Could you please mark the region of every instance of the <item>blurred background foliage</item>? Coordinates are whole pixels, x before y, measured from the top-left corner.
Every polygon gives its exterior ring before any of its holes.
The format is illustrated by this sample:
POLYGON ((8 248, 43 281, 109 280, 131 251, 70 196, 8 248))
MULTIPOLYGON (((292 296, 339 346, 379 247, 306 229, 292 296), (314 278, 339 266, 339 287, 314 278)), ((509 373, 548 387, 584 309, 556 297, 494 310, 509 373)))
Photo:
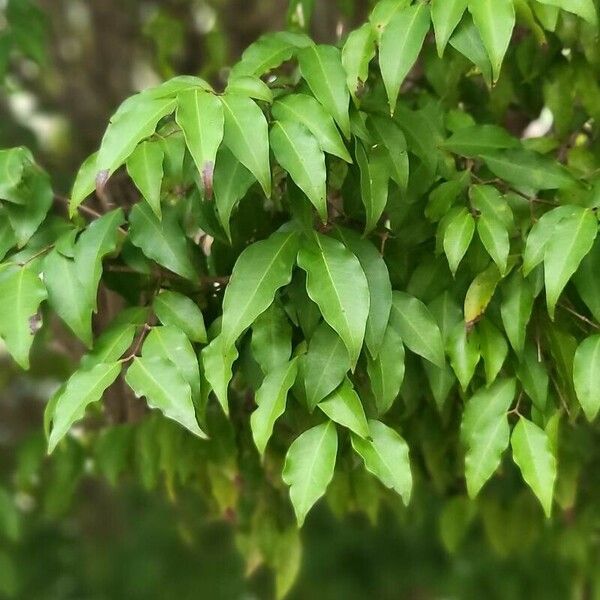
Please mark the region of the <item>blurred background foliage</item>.
MULTIPOLYGON (((173 426, 150 419, 139 426, 124 424, 101 433, 94 444, 76 432, 49 461, 41 427, 44 404, 60 378, 69 373, 69 349, 59 348, 61 336, 36 342, 31 373, 23 374, 3 355, 0 362, 0 597, 38 600, 192 598, 272 598, 276 592, 272 573, 252 558, 244 533, 232 526, 238 517, 232 509, 242 485, 225 457, 221 469, 207 473, 212 494, 202 493, 203 479, 190 481, 190 472, 202 459, 202 442, 182 438, 173 426), (151 447, 142 440, 159 440, 152 457, 134 449, 151 447)), ((309 28, 315 40, 333 43, 365 18, 371 3, 367 0, 161 0, 0 0, 0 147, 27 145, 52 176, 55 188, 66 193, 82 160, 96 148, 110 116, 125 96, 178 73, 201 74, 218 88, 226 81, 227 67, 236 61, 245 47, 266 31, 309 28)), ((580 494, 587 497, 580 514, 563 511, 551 522, 544 521, 534 498, 523 490, 513 467, 491 483, 476 506, 467 502, 458 490, 443 502, 433 488, 437 480, 421 485, 420 494, 406 510, 392 493, 378 506, 368 485, 337 474, 324 502, 309 518, 301 534, 304 545, 300 576, 289 597, 301 599, 557 598, 591 598, 589 573, 597 571, 600 516, 597 499, 599 457, 591 452, 587 465, 574 464, 570 471, 587 470, 580 494), (366 509, 368 517, 352 509, 366 509)), ((519 112, 514 110, 515 93, 509 76, 486 100, 486 110, 500 114, 508 128, 518 132, 538 114, 540 91, 522 87, 519 112)), ((427 469, 444 482, 444 444, 429 454, 427 469)), ((267 550, 273 543, 266 518, 254 536, 267 550)), ((580 446, 591 449, 600 446, 591 429, 581 433, 580 446)), ((520 52, 535 72, 535 47, 520 52)), ((232 426, 223 420, 225 444, 234 443, 232 426)), ((431 85, 446 85, 441 72, 431 85)), ((599 86, 590 80, 590 94, 599 86)), ((569 496, 568 480, 561 493, 569 496)))

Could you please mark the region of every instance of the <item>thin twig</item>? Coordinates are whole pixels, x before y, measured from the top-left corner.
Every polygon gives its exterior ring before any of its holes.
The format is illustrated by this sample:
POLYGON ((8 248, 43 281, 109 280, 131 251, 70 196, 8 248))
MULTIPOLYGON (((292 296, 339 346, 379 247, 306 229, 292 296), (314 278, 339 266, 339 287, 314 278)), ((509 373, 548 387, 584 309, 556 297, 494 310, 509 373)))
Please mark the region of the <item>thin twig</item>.
POLYGON ((600 329, 600 325, 597 324, 588 318, 566 305, 560 302, 559 306, 568 312, 588 325, 596 329, 600 329))

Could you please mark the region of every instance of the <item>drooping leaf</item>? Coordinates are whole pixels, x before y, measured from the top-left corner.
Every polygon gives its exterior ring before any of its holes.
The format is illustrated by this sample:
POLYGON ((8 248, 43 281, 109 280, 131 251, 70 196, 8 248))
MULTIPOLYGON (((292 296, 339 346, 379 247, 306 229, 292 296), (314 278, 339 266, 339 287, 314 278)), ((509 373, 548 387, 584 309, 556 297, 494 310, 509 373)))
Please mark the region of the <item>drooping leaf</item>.
POLYGON ((245 249, 239 257, 235 265, 223 299, 223 315, 221 333, 225 349, 232 347, 239 336, 272 302, 277 290, 290 282, 298 248, 298 234, 294 231, 286 233, 274 233, 267 239, 253 244, 245 249))
POLYGON ((333 476, 336 459, 338 442, 335 426, 332 421, 327 421, 306 431, 294 440, 287 453, 282 476, 285 483, 290 486, 290 495, 299 527, 303 524, 307 514, 315 503, 325 492, 333 476))
POLYGON ((302 49, 298 53, 298 57, 301 74, 316 98, 334 119, 346 137, 350 137, 350 123, 348 110, 349 106, 349 94, 346 84, 344 70, 342 64, 340 51, 333 46, 319 45, 312 45, 302 49))
POLYGON ((352 445, 354 449, 363 459, 366 469, 380 480, 385 486, 394 490, 400 495, 405 505, 409 503, 412 490, 412 475, 410 466, 408 446, 404 440, 396 431, 376 420, 369 420, 370 440, 362 438, 356 435, 352 435, 352 445))
POLYGON ((183 331, 192 342, 207 343, 207 337, 204 319, 201 311, 197 304, 190 298, 180 293, 169 290, 163 290, 156 297, 153 304, 154 311, 159 320, 165 325, 176 327, 183 331))
POLYGON ((456 29, 449 42, 451 46, 471 61, 479 70, 488 86, 491 86, 492 80, 492 66, 481 37, 472 19, 473 18, 464 19, 456 29))
POLYGON ((346 73, 346 82, 349 90, 354 102, 358 105, 358 100, 362 86, 367 82, 368 74, 369 64, 375 55, 375 45, 376 37, 370 24, 366 23, 360 27, 352 31, 349 35, 343 47, 341 56, 344 69, 346 73))
POLYGON ((418 3, 402 9, 396 13, 383 30, 379 44, 379 60, 382 77, 386 90, 391 114, 394 114, 397 99, 401 85, 416 61, 418 57, 430 25, 430 13, 429 6, 423 3, 418 3))
POLYGON ((524 279, 518 271, 515 271, 503 286, 502 291, 502 297, 501 311, 502 321, 508 338, 514 350, 517 354, 521 354, 523 350, 525 342, 526 328, 531 316, 533 307, 534 297, 532 286, 530 282, 524 279))
POLYGON ((460 383, 462 390, 466 391, 481 357, 480 350, 479 339, 476 331, 467 332, 467 329, 464 323, 458 323, 452 330, 447 341, 446 350, 450 359, 450 363, 454 372, 460 383))
POLYGON ((318 407, 333 421, 338 424, 347 428, 358 436, 365 438, 370 435, 367 421, 361 401, 352 384, 347 377, 343 383, 323 400, 319 402, 318 407))
POLYGON ((273 152, 278 162, 289 174, 297 185, 307 196, 318 212, 324 223, 327 219, 326 183, 325 157, 317 140, 307 128, 302 125, 292 121, 276 121, 271 128, 270 141, 273 152))
POLYGON ((251 343, 252 353, 264 373, 267 374, 276 369, 281 365, 289 361, 292 350, 292 328, 283 308, 275 301, 271 306, 260 315, 252 325, 252 336, 251 343))
POLYGON ((587 21, 593 25, 597 25, 597 12, 593 0, 536 0, 539 2, 546 5, 560 8, 568 12, 574 13, 587 21))
POLYGON ((454 30, 459 23, 467 7, 468 0, 432 0, 431 5, 431 19, 434 27, 438 56, 442 57, 448 41, 454 30))
POLYGON ((357 140, 355 146, 355 153, 360 172, 361 196, 366 212, 365 234, 371 232, 376 226, 386 206, 388 198, 388 190, 389 172, 388 155, 383 147, 378 146, 367 152, 361 142, 357 140))
POLYGON ((269 158, 269 145, 268 126, 264 114, 252 99, 243 96, 233 95, 223 95, 221 99, 224 110, 224 143, 238 160, 255 176, 267 197, 271 195, 271 176, 269 158))
POLYGON ((226 93, 231 94, 238 94, 269 103, 270 105, 273 101, 273 92, 265 82, 257 77, 249 76, 238 76, 229 79, 226 89, 226 93))
POLYGON ((573 368, 573 377, 576 394, 585 414, 589 421, 593 421, 600 410, 600 382, 598 379, 598 373, 600 373, 600 335, 594 335, 584 339, 578 347, 574 357, 573 368))
POLYGON ((487 125, 474 125, 457 130, 450 138, 443 142, 442 147, 454 153, 469 157, 477 156, 492 151, 515 148, 519 146, 518 140, 510 135, 506 130, 498 126, 486 124, 487 125))
POLYGON ((506 271, 509 252, 510 250, 510 244, 508 232, 505 226, 499 219, 494 216, 483 214, 477 219, 477 231, 480 239, 493 261, 495 262, 501 274, 504 275, 506 271))
POLYGON ((528 344, 525 348, 523 352, 517 373, 520 382, 525 392, 531 399, 538 410, 544 411, 546 407, 548 396, 549 377, 541 357, 533 344, 528 344))
POLYGON ((127 383, 138 397, 144 396, 149 406, 162 412, 164 416, 177 422, 198 437, 206 438, 206 434, 199 427, 196 419, 191 390, 189 385, 180 373, 174 363, 164 358, 156 357, 136 357, 127 371, 125 379, 127 383))
POLYGON ((288 392, 294 383, 297 373, 297 357, 290 361, 280 364, 267 374, 256 394, 255 400, 258 408, 251 414, 250 423, 254 442, 261 456, 264 454, 266 446, 272 434, 275 421, 284 413, 288 392))
POLYGON ((371 115, 367 122, 370 130, 373 134, 376 141, 381 144, 388 157, 389 167, 390 171, 389 175, 397 184, 401 189, 405 190, 408 184, 409 170, 409 163, 406 139, 401 129, 394 120, 378 115, 371 115))
POLYGON ((501 274, 495 264, 490 264, 490 266, 476 276, 469 286, 465 295, 464 308, 464 320, 468 327, 479 319, 483 315, 489 304, 501 279, 501 274))
POLYGON ((486 383, 489 385, 495 381, 507 357, 509 349, 508 344, 505 338, 496 326, 488 319, 484 319, 478 326, 479 339, 480 343, 480 350, 483 360, 486 377, 486 383))
POLYGON ((461 424, 461 438, 467 449, 465 460, 465 473, 468 493, 471 498, 475 498, 483 486, 494 473, 500 464, 502 454, 509 444, 510 434, 507 412, 515 396, 516 386, 514 379, 499 379, 490 386, 479 390, 467 401, 461 424))
POLYGON ((368 283, 359 261, 341 242, 315 232, 312 236, 303 240, 298 255, 298 264, 307 274, 307 290, 310 297, 319 307, 324 318, 342 339, 348 350, 352 364, 356 365, 363 342, 370 303, 368 283))
POLYGON ((219 336, 212 340, 210 344, 202 350, 201 355, 203 372, 225 414, 229 415, 228 394, 228 385, 232 378, 232 367, 238 356, 237 348, 233 345, 225 348, 223 336, 219 336))
POLYGON ((530 421, 524 418, 520 418, 512 433, 511 442, 513 453, 513 459, 521 471, 524 480, 531 488, 541 503, 547 518, 551 516, 552 503, 557 470, 555 457, 546 432, 530 421))
POLYGON ((159 219, 161 218, 161 188, 163 177, 163 170, 164 152, 159 143, 151 141, 146 141, 139 144, 127 160, 127 172, 140 192, 143 198, 147 201, 154 212, 159 219))
POLYGON ((475 223, 473 218, 466 208, 462 208, 447 225, 444 235, 443 242, 444 251, 447 257, 450 268, 454 275, 456 272, 461 261, 469 247, 475 231, 475 223))
POLYGON ((51 453, 73 424, 82 418, 87 407, 92 403, 100 400, 105 391, 116 379, 121 372, 122 364, 117 362, 110 363, 100 363, 87 370, 76 371, 71 377, 64 388, 54 400, 53 410, 51 415, 52 425, 48 441, 48 452, 51 453))

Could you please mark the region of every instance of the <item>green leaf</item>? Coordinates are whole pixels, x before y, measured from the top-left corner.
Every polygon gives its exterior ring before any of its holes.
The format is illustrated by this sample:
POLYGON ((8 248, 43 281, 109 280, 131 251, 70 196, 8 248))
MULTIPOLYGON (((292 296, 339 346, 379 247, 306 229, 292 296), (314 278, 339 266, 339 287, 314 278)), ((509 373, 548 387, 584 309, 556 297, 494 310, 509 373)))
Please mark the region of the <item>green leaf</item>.
POLYGON ((502 196, 498 189, 490 185, 474 185, 469 188, 469 198, 473 208, 489 218, 493 218, 501 222, 506 229, 512 229, 514 226, 514 216, 509 203, 506 197, 502 196))
POLYGON ((201 178, 205 195, 209 198, 212 196, 214 168, 218 149, 223 139, 224 131, 224 114, 223 105, 218 97, 211 93, 203 90, 193 89, 178 94, 177 103, 176 121, 184 133, 186 144, 197 168, 201 178))
POLYGON ((238 160, 255 176, 268 198, 271 194, 271 176, 269 158, 269 147, 268 126, 264 115, 254 101, 246 97, 234 95, 223 95, 221 99, 224 109, 224 143, 238 160))
POLYGON ((389 163, 388 167, 390 171, 389 175, 398 185, 401 189, 406 190, 408 184, 409 170, 409 163, 406 140, 404 134, 398 124, 390 118, 377 115, 371 115, 368 120, 369 128, 376 141, 380 143, 387 155, 389 163))
POLYGON ((346 85, 345 74, 342 64, 340 52, 336 47, 324 45, 312 45, 302 49, 298 53, 299 66, 301 74, 316 98, 334 119, 346 137, 350 137, 350 123, 348 110, 349 100, 349 93, 346 85))
POLYGON ((273 104, 272 113, 277 120, 300 124, 305 126, 317 140, 323 151, 336 156, 347 162, 353 162, 331 116, 319 102, 307 94, 289 94, 278 100, 273 104))
POLYGON ((192 400, 197 401, 201 395, 201 386, 198 359, 191 343, 184 332, 176 327, 170 326, 159 326, 152 329, 145 339, 142 348, 142 355, 143 359, 163 358, 171 362, 177 369, 179 373, 190 386, 192 400))
POLYGON ((375 46, 376 38, 370 23, 365 23, 360 27, 352 31, 348 36, 342 50, 341 58, 344 69, 346 73, 346 83, 355 104, 358 104, 358 97, 368 77, 369 64, 375 56, 376 50, 375 46))
POLYGON ((578 347, 574 357, 573 370, 573 377, 576 394, 586 416, 589 421, 593 421, 600 410, 600 382, 598 379, 598 373, 600 373, 600 335, 593 335, 583 340, 578 347))
POLYGON ((455 274, 461 261, 469 247, 475 231, 475 223, 473 218, 466 208, 463 208, 449 221, 446 227, 443 240, 444 251, 447 257, 450 268, 453 274, 455 274))
POLYGON ((467 332, 467 329, 464 323, 458 323, 452 330, 449 336, 446 348, 449 357, 451 366, 459 381, 462 389, 466 391, 481 357, 480 351, 479 338, 476 331, 467 332))
POLYGON ((287 171, 297 185, 307 196, 318 212, 324 223, 327 219, 326 183, 325 157, 317 140, 307 128, 302 125, 292 121, 276 121, 271 128, 270 137, 271 146, 275 157, 283 169, 287 171))
POLYGON ((88 348, 92 346, 92 331, 91 324, 93 306, 88 300, 88 290, 82 287, 82 283, 79 278, 77 266, 75 261, 62 255, 55 249, 44 259, 44 279, 48 293, 48 301, 59 316, 88 348))
POLYGON ((379 44, 379 62, 382 76, 388 99, 391 114, 394 113, 398 95, 402 83, 418 58, 430 25, 430 13, 429 6, 423 3, 416 3, 397 12, 384 28, 379 44))
POLYGON ((240 76, 238 77, 230 78, 225 91, 228 94, 237 94, 245 96, 271 104, 273 101, 273 93, 266 83, 257 77, 249 76, 240 76))
POLYGON ((439 58, 442 58, 448 40, 459 23, 467 7, 468 0, 432 0, 431 5, 431 17, 435 33, 436 43, 439 58))
POLYGON ((125 379, 137 397, 145 397, 150 408, 157 409, 161 411, 165 417, 177 422, 198 437, 207 438, 206 434, 199 427, 196 419, 190 386, 185 380, 174 363, 164 358, 156 356, 152 357, 136 357, 127 371, 125 379))
POLYGON ((548 396, 548 391, 549 377, 542 360, 538 355, 538 349, 531 343, 525 347, 517 373, 519 379, 525 392, 531 399, 537 409, 543 412, 546 407, 548 396))
POLYGON ((476 65, 480 71, 487 85, 491 87, 492 77, 492 66, 481 37, 472 19, 464 19, 450 39, 450 45, 476 65))
POLYGON ((513 0, 468 0, 468 7, 474 22, 479 32, 491 62, 494 83, 498 80, 504 56, 509 46, 515 22, 515 12, 513 0))
POLYGON ((560 8, 568 12, 574 13, 587 21, 593 25, 597 25, 597 12, 593 0, 536 0, 542 4, 560 8))
POLYGON ((534 193, 539 190, 571 188, 577 182, 568 170, 550 157, 544 156, 531 151, 515 149, 482 154, 480 155, 494 175, 524 191, 534 193))
POLYGON ((365 234, 371 232, 376 226, 386 206, 388 198, 389 166, 389 156, 384 147, 376 146, 367 152, 360 140, 355 141, 355 153, 360 172, 361 197, 366 213, 365 234))
POLYGON ((497 266, 502 276, 506 273, 508 257, 510 249, 510 244, 508 232, 504 224, 497 217, 487 214, 481 214, 477 220, 477 231, 480 239, 488 253, 497 266))
POLYGON ((338 442, 335 426, 330 420, 304 432, 294 441, 287 452, 282 475, 284 482, 290 486, 290 496, 299 526, 303 525, 306 515, 319 498, 323 496, 333 476, 336 459, 338 442))
POLYGON ((405 372, 405 355, 404 346, 396 324, 389 323, 385 331, 380 349, 376 359, 367 354, 367 370, 377 409, 380 416, 389 410, 400 391, 405 372))
POLYGON ((591 250, 598 231, 598 221, 594 212, 586 209, 581 209, 575 214, 560 221, 554 230, 546 246, 544 256, 544 267, 546 298, 549 314, 553 320, 555 307, 561 293, 585 256, 591 250))
POLYGON ((600 271, 600 238, 597 237, 591 250, 583 259, 577 271, 573 277, 573 281, 580 297, 586 305, 596 321, 600 321, 600 278, 596 276, 600 271))
POLYGON ((379 41, 385 28, 393 17, 394 18, 396 14, 410 4, 411 0, 380 0, 375 5, 369 17, 369 20, 374 31, 379 41))
POLYGON ((412 477, 409 458, 409 448, 405 441, 396 431, 376 420, 369 420, 369 425, 371 441, 352 434, 352 445, 354 449, 363 459, 366 469, 375 476, 387 487, 397 492, 401 497, 405 505, 409 504, 412 488, 412 477))
POLYGON ((3 150, 0 150, 0 199, 18 203, 22 203, 18 194, 14 194, 23 177, 25 168, 33 161, 30 151, 23 147, 17 147, 3 150))
POLYGON ((333 422, 347 428, 358 436, 365 438, 369 436, 369 428, 361 401, 350 380, 347 377, 341 385, 317 405, 333 422))
POLYGON ((100 363, 88 370, 76 371, 70 378, 64 388, 54 400, 53 411, 51 415, 52 423, 48 443, 48 452, 51 453, 73 424, 84 416, 85 411, 89 404, 100 400, 105 391, 116 379, 120 373, 122 367, 121 363, 114 362, 112 363, 100 363))
POLYGON ((232 378, 232 368, 234 363, 238 357, 238 351, 234 345, 225 348, 222 336, 218 336, 206 347, 201 351, 201 356, 204 375, 215 394, 225 414, 229 415, 228 398, 228 385, 232 378))
POLYGON ((69 201, 69 215, 72 219, 77 213, 77 209, 84 200, 88 196, 94 191, 96 183, 96 177, 97 173, 96 168, 98 153, 96 152, 86 158, 79 169, 73 184, 69 201))
POLYGON ((158 220, 150 207, 144 203, 138 203, 133 208, 129 216, 130 227, 129 232, 129 237, 132 243, 139 248, 147 257, 180 276, 193 281, 197 278, 196 270, 192 264, 188 252, 188 248, 185 235, 178 221, 178 215, 174 210, 164 211, 162 220, 158 220))
POLYGON ((584 210, 579 207, 571 205, 564 205, 551 210, 545 213, 535 222, 528 235, 525 249, 523 253, 523 273, 526 277, 537 265, 543 261, 546 248, 549 241, 554 234, 556 228, 563 219, 574 216, 584 210))
POLYGON ((556 459, 553 453, 548 436, 541 428, 525 418, 520 418, 512 433, 511 442, 513 453, 513 459, 521 471, 523 478, 533 491, 541 503, 545 513, 548 518, 551 514, 554 485, 556 478, 556 459))
POLYGON ((25 267, 11 272, 0 277, 0 337, 4 340, 8 352, 23 369, 29 369, 29 351, 35 334, 39 328, 38 310, 40 305, 47 297, 46 289, 37 274, 32 270, 25 267))
POLYGON ((213 181, 215 202, 219 219, 229 239, 231 240, 230 222, 231 214, 239 202, 246 194, 251 186, 256 180, 252 174, 232 153, 227 147, 222 145, 217 155, 213 181))
POLYGON ((507 357, 509 348, 506 339, 495 325, 489 319, 485 319, 478 324, 478 329, 481 355, 483 359, 487 386, 494 382, 502 367, 507 357))
POLYGON ((372 357, 377 357, 382 344, 388 321, 392 303, 392 288, 387 267, 380 253, 371 242, 362 237, 353 230, 337 227, 335 231, 337 236, 352 252, 358 259, 366 277, 370 296, 369 312, 365 332, 365 342, 372 357))
POLYGON ((420 300, 400 291, 394 291, 390 320, 391 326, 395 328, 405 344, 410 350, 426 359, 438 367, 443 368, 445 363, 444 352, 444 347, 440 330, 429 310, 420 300))
POLYGON ((276 369, 281 365, 289 361, 292 350, 292 328, 284 310, 279 303, 275 302, 260 315, 252 325, 251 347, 253 356, 261 367, 263 373, 267 374, 276 369))
POLYGON ((298 256, 298 264, 307 274, 306 286, 309 296, 319 307, 324 318, 342 339, 348 350, 352 365, 356 365, 362 347, 370 304, 368 283, 359 261, 342 243, 314 231, 313 236, 303 239, 298 256))
POLYGON ((13 248, 17 243, 16 237, 11 227, 7 214, 0 209, 0 260, 3 260, 9 250, 13 248))
POLYGON ((142 195, 159 219, 161 218, 161 188, 163 177, 163 170, 164 152, 159 143, 151 141, 146 141, 139 144, 127 160, 127 172, 142 195))
POLYGON ((442 148, 459 155, 469 157, 473 157, 477 156, 498 150, 509 149, 519 147, 519 141, 513 137, 504 129, 495 125, 483 124, 485 125, 474 125, 462 128, 454 132, 452 136, 441 144, 442 148))
POLYGON ((207 335, 203 316, 201 311, 197 304, 191 299, 177 292, 167 290, 163 290, 154 300, 153 307, 155 313, 159 320, 165 325, 177 327, 193 342, 207 343, 207 335))
POLYGON ((469 498, 475 498, 483 486, 494 473, 500 464, 502 454, 508 446, 510 437, 510 430, 507 416, 507 412, 515 396, 516 384, 514 379, 499 379, 489 387, 478 390, 467 402, 461 424, 461 438, 467 449, 465 460, 465 474, 469 498))
POLYGON ((309 342, 308 351, 304 359, 302 371, 308 408, 311 412, 319 402, 334 390, 343 380, 351 366, 348 352, 342 340, 324 321, 315 331, 309 342))
POLYGON ((483 315, 489 304, 501 279, 501 275, 495 264, 491 264, 487 269, 477 275, 470 285, 465 296, 464 307, 464 319, 467 326, 471 325, 483 315))
POLYGON ((272 434, 275 422, 285 411, 288 392, 296 379, 298 367, 296 357, 290 361, 280 364, 267 374, 255 396, 257 408, 252 414, 250 420, 252 435, 259 454, 263 456, 268 442, 272 434))
POLYGON ((231 348, 241 334, 273 301, 276 291, 290 282, 298 248, 298 234, 294 231, 285 233, 274 233, 267 239, 248 246, 240 255, 235 265, 223 299, 223 314, 221 334, 225 348, 231 348))
MULTIPOLYGON (((139 94, 130 98, 127 105, 123 105, 112 118, 102 140, 95 166, 96 174, 105 172, 109 176, 126 161, 140 142, 154 133, 159 120, 175 111, 176 101, 173 97, 154 98, 139 94)), ((71 210, 79 199, 73 196, 71 210)))

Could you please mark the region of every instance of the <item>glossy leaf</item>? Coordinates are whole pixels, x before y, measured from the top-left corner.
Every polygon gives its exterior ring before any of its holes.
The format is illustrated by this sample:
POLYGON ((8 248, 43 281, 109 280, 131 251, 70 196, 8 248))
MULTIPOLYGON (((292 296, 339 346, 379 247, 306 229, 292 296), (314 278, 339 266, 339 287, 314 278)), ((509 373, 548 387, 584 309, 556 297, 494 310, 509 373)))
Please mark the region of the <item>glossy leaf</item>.
POLYGON ((161 188, 163 177, 163 170, 164 152, 159 143, 150 141, 146 141, 139 144, 127 160, 127 172, 140 192, 142 196, 148 203, 158 218, 161 219, 161 188))
POLYGON ((600 410, 600 383, 598 379, 598 374, 600 371, 600 335, 595 335, 585 338, 578 347, 574 357, 573 368, 573 379, 577 397, 589 421, 593 421, 600 410))
POLYGON ((289 361, 292 350, 292 328, 284 310, 279 303, 275 302, 260 315, 252 325, 252 336, 251 341, 252 353, 264 373, 267 374, 276 369, 281 365, 289 361))
POLYGON ((346 73, 346 82, 351 95, 356 104, 362 87, 366 83, 368 76, 369 64, 375 56, 375 45, 376 37, 370 24, 366 23, 351 32, 350 33, 343 47, 341 57, 343 66, 346 73))
POLYGON ((442 57, 448 41, 454 30, 459 23, 464 13, 467 8, 468 0, 432 0, 431 5, 431 19, 434 27, 437 51, 439 56, 442 57))
POLYGON ((369 436, 369 428, 362 404, 358 395, 354 389, 350 380, 346 378, 343 383, 323 400, 317 406, 334 422, 342 426, 347 428, 358 436, 365 438, 369 436))
POLYGON ((473 217, 466 209, 461 209, 447 225, 444 235, 443 242, 444 251, 447 257, 450 269, 455 274, 461 261, 469 247, 475 231, 475 223, 473 217))
POLYGON ((194 303, 192 299, 177 292, 167 290, 163 290, 156 297, 153 304, 154 311, 159 320, 165 325, 176 327, 183 331, 192 342, 207 343, 207 335, 203 315, 198 305, 194 303))

